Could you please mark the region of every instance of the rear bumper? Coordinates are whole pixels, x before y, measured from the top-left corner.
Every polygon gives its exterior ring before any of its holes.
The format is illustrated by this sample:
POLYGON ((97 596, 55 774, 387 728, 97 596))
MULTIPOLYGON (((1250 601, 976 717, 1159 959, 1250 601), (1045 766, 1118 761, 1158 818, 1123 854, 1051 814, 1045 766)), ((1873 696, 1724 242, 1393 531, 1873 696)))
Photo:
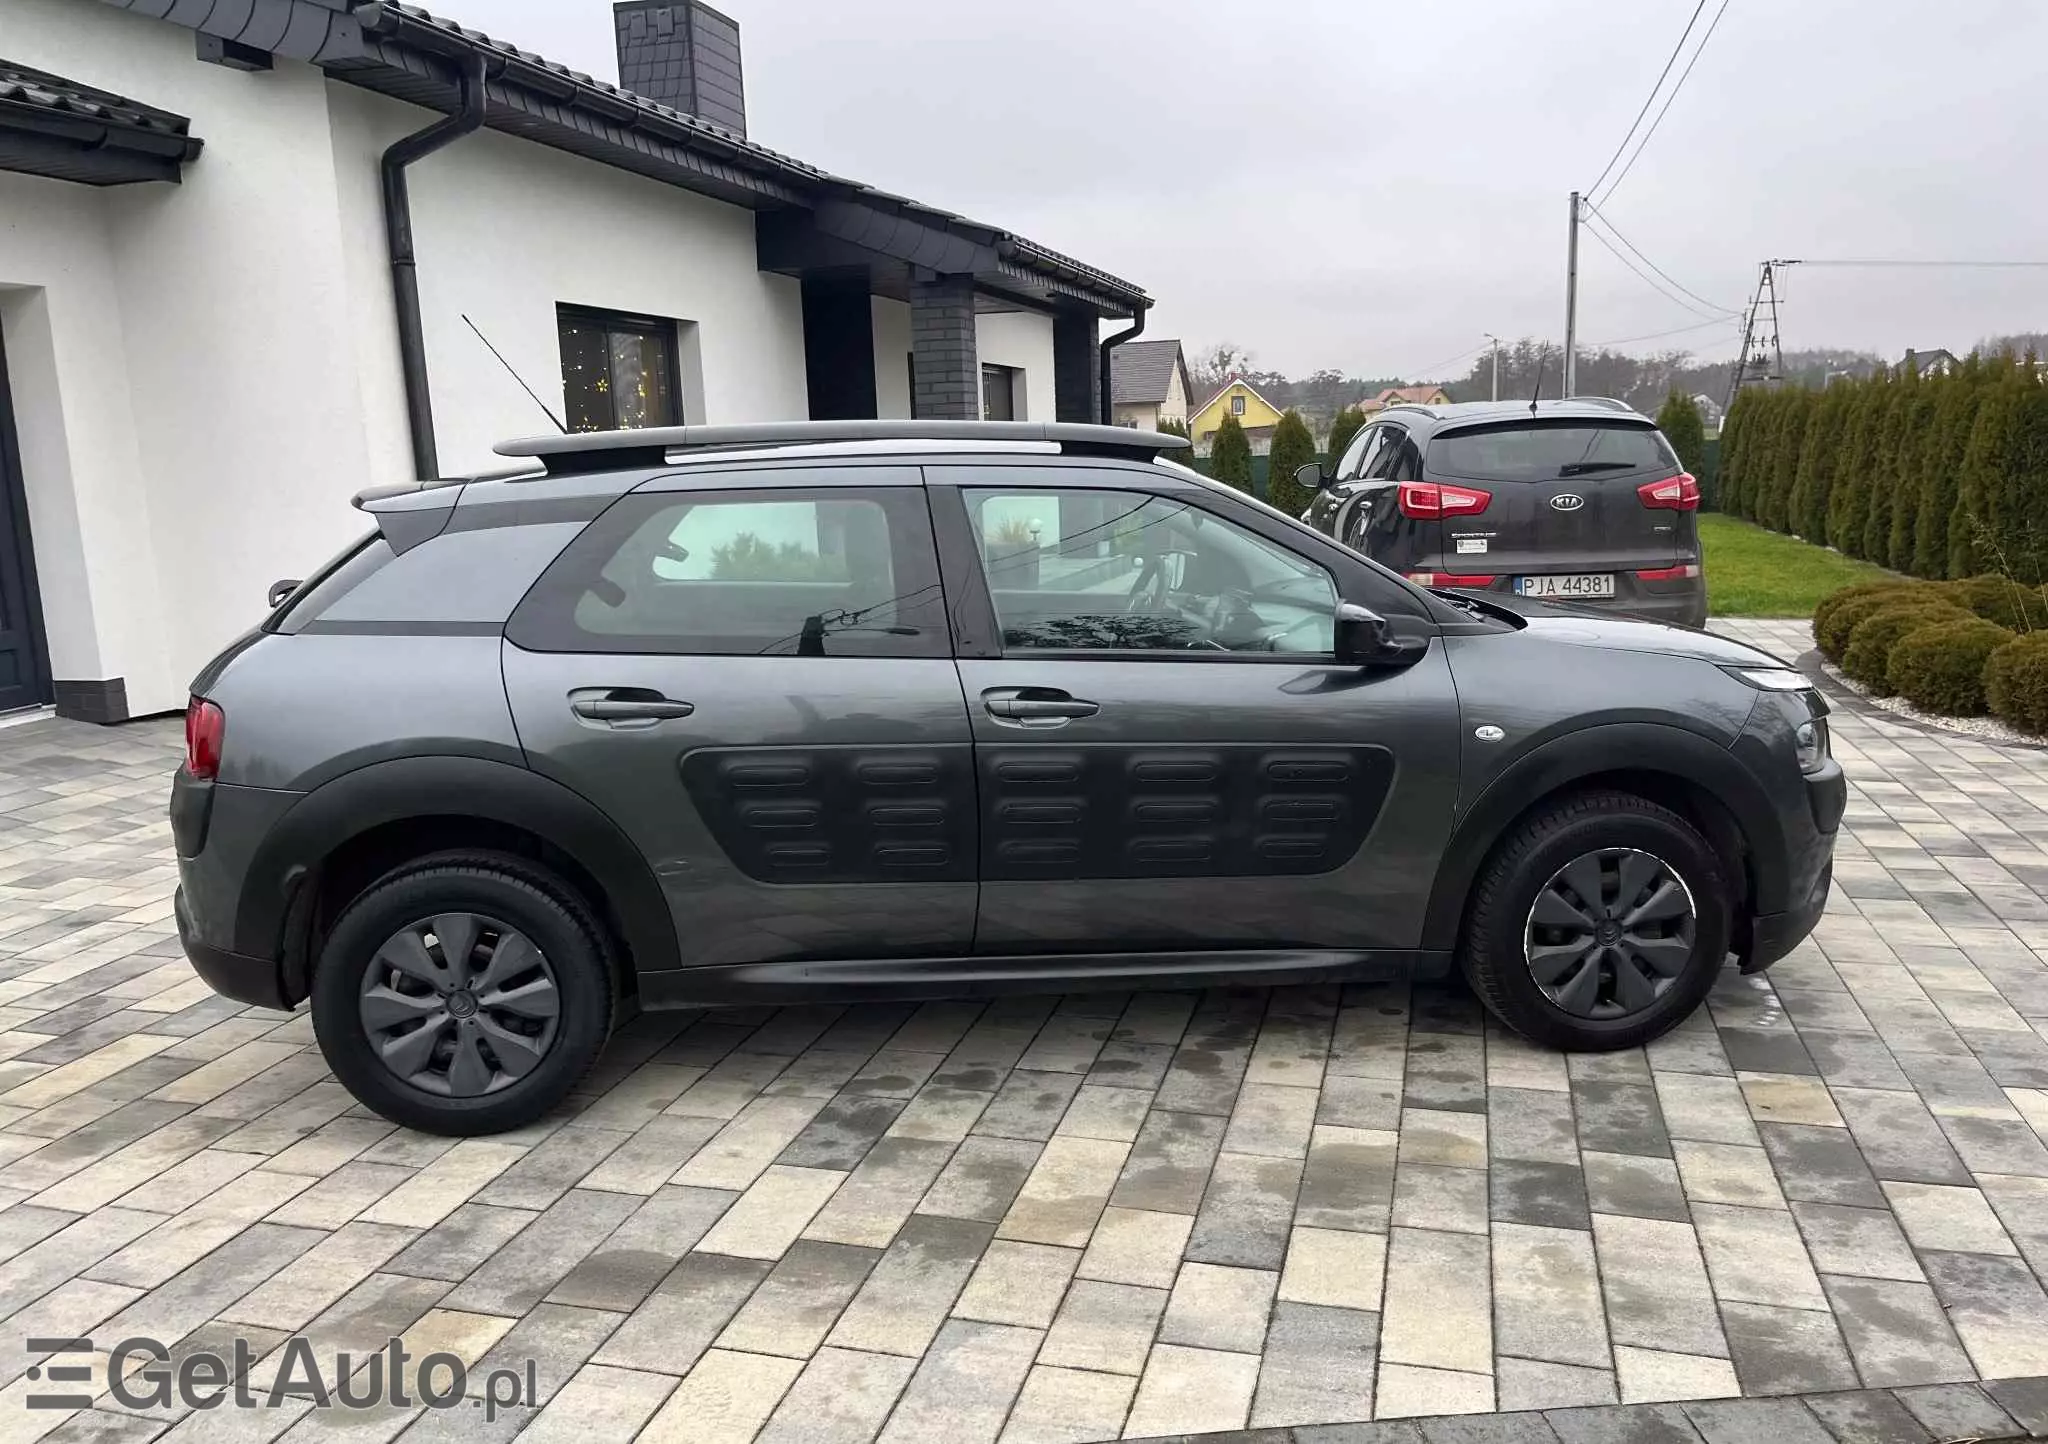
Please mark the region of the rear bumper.
POLYGON ((198 936, 181 885, 174 896, 174 910, 181 946, 198 976, 218 994, 240 1003, 291 1011, 283 992, 279 960, 238 954, 206 942, 198 936))

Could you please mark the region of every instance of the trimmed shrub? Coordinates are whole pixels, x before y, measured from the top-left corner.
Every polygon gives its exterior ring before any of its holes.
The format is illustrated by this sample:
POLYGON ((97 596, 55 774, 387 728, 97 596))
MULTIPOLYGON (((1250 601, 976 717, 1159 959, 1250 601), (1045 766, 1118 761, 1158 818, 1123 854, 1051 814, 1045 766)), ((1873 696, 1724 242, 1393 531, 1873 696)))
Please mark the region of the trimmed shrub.
POLYGON ((1982 575, 1936 585, 1935 591, 1979 617, 2016 632, 2048 627, 2048 599, 2041 591, 2000 576, 1982 575))
POLYGON ((1984 679, 1986 703, 1992 714, 2015 728, 2035 733, 2048 733, 2048 632, 2034 632, 2017 637, 1996 649, 1986 663, 1984 679))
POLYGON ((2010 630, 1977 616, 1923 626, 1904 635, 1893 645, 1887 664, 1888 689, 1922 709, 1953 716, 1978 716, 1986 710, 1984 677, 1989 657, 2015 636, 2010 630))
POLYGON ((1247 493, 1252 491, 1252 454, 1249 442, 1241 424, 1234 415, 1226 411, 1214 435, 1210 457, 1209 474, 1213 479, 1247 493))
POLYGON ((1300 516, 1314 500, 1315 492, 1296 483, 1294 474, 1299 467, 1316 460, 1315 444, 1312 434, 1297 410, 1288 407, 1275 430, 1270 450, 1266 500, 1290 516, 1300 516))
POLYGON ((1865 583, 1846 588, 1825 599, 1816 613, 1814 628, 1817 647, 1828 660, 1840 664, 1854 627, 1878 608, 1909 598, 1921 589, 1914 583, 1865 583))
POLYGON ((1908 634, 1934 623, 1968 619, 1970 615, 1951 603, 1935 600, 1908 599, 1877 607, 1853 627, 1840 666, 1845 673, 1877 695, 1889 695, 1888 668, 1892 648, 1908 634))

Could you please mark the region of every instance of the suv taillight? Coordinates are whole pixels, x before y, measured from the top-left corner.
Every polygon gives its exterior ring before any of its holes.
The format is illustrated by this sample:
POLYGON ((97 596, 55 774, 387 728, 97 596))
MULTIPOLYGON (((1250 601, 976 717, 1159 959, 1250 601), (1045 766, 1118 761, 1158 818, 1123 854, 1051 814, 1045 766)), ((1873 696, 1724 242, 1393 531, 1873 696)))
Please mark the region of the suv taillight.
POLYGON ((1697 510, 1701 499, 1698 485, 1693 475, 1682 473, 1674 477, 1659 481, 1644 483, 1637 488, 1642 505, 1649 508, 1672 509, 1689 511, 1697 510))
POLYGON ((217 776, 220 764, 225 722, 223 710, 212 701, 195 697, 190 700, 186 716, 187 770, 194 779, 211 780, 217 776))
POLYGON ((1448 517, 1476 515, 1486 510, 1493 494, 1486 490, 1443 483, 1409 481, 1400 483, 1398 489, 1398 507, 1405 516, 1416 519, 1436 519, 1448 517))

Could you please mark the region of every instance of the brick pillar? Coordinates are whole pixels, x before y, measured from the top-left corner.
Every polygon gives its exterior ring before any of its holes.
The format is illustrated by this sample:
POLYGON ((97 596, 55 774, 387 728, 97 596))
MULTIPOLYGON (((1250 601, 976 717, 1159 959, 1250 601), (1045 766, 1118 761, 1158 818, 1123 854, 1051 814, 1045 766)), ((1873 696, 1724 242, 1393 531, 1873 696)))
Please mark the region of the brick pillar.
POLYGON ((942 276, 932 281, 914 281, 911 286, 913 379, 912 414, 917 419, 981 419, 981 387, 976 336, 973 280, 967 276, 942 276))
POLYGON ((1062 310, 1054 318, 1054 359, 1056 415, 1057 421, 1095 423, 1103 420, 1100 394, 1098 320, 1091 312, 1062 310))

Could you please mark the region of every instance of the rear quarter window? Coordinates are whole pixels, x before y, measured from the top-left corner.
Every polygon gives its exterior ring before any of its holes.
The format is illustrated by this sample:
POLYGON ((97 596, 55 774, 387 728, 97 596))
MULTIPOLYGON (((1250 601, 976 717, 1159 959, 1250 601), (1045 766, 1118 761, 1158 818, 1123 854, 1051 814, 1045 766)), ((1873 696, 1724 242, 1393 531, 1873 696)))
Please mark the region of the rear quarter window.
POLYGON ((381 536, 372 539, 295 603, 278 629, 283 632, 393 630, 435 625, 480 628, 502 626, 531 584, 584 526, 578 521, 445 532, 397 554, 381 536))
POLYGON ((1516 424, 1459 430, 1433 439, 1429 445, 1427 467, 1431 474, 1474 480, 1537 482, 1597 473, 1669 469, 1677 467, 1676 456, 1655 428, 1603 422, 1577 422, 1516 424))

